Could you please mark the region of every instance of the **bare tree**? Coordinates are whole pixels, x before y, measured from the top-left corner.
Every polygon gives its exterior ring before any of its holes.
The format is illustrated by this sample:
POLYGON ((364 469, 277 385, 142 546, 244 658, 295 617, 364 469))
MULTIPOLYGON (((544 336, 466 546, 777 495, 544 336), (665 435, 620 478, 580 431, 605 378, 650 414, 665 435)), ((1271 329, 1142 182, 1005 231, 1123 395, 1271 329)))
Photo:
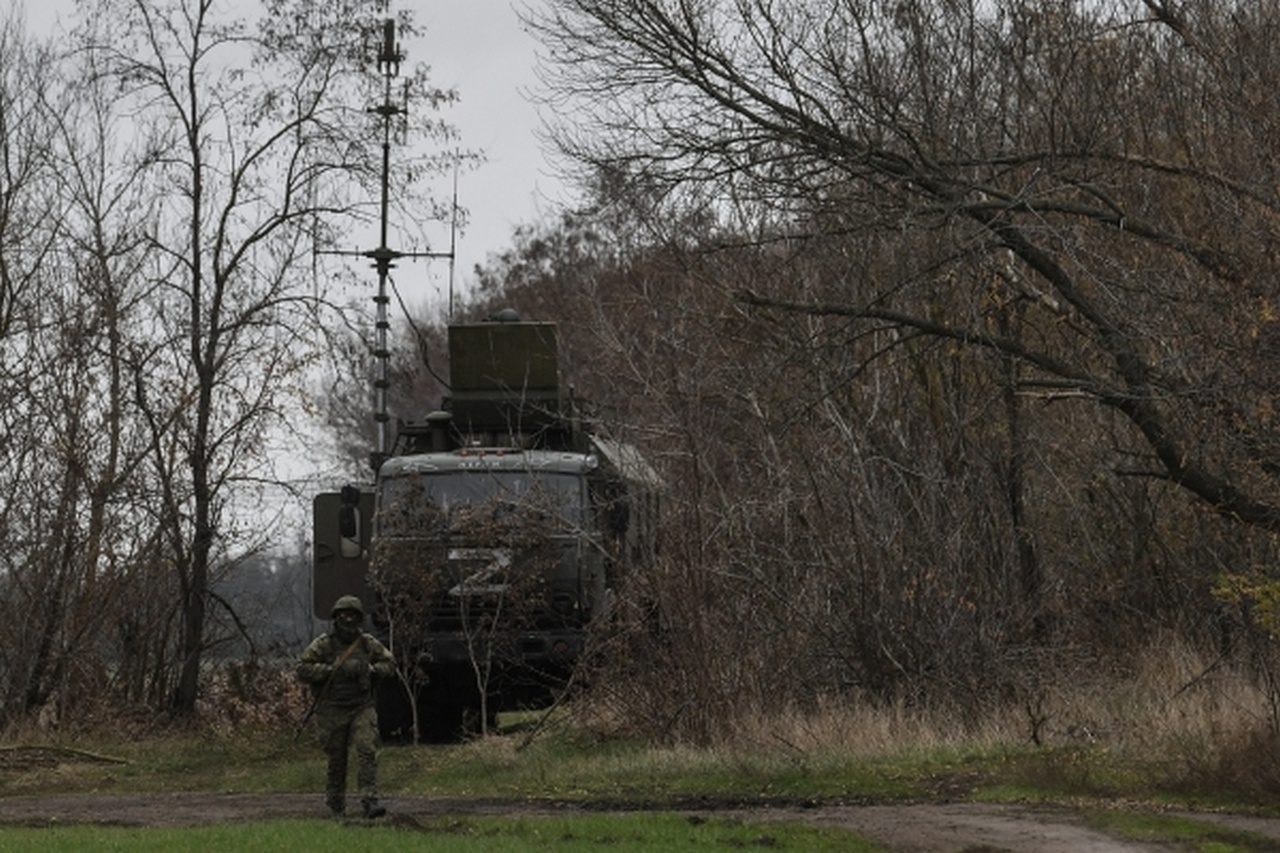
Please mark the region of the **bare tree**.
MULTIPOLYGON (((254 21, 224 19, 211 0, 105 0, 95 6, 81 39, 92 71, 118 83, 115 118, 133 121, 137 136, 122 169, 137 175, 153 197, 143 224, 154 260, 142 274, 151 294, 145 323, 155 344, 147 353, 135 401, 149 430, 153 474, 163 497, 158 518, 178 591, 179 671, 172 706, 182 715, 195 709, 213 579, 218 570, 233 563, 233 550, 262 539, 268 533, 234 517, 233 492, 237 484, 278 477, 262 450, 267 432, 281 424, 287 396, 301 390, 303 371, 315 356, 322 326, 310 274, 313 252, 375 209, 379 156, 366 107, 375 102, 377 77, 366 67, 372 34, 381 32, 383 4, 373 0, 326 4, 271 0, 254 21)), ((406 176, 423 175, 440 161, 427 156, 400 162, 406 176)), ((418 68, 412 97, 439 103, 445 96, 424 86, 425 69, 418 68)), ((447 131, 420 113, 411 130, 417 138, 447 131)))
POLYGON ((760 308, 850 318, 908 341, 921 335, 1003 353, 1021 366, 1016 391, 1099 405, 1121 414, 1146 446, 1131 472, 1177 484, 1225 516, 1270 530, 1280 529, 1272 465, 1274 349, 1269 348, 1275 230, 1274 89, 1264 82, 1276 60, 1263 35, 1276 28, 1276 9, 1263 2, 1141 2, 1053 6, 1016 0, 994 3, 783 3, 761 0, 598 3, 593 0, 554 0, 536 24, 557 62, 549 68, 551 92, 587 112, 557 134, 568 152, 592 164, 623 165, 675 189, 746 206, 777 235, 815 242, 856 232, 881 241, 881 264, 862 264, 859 280, 833 269, 821 292, 807 299, 741 282, 742 301, 760 308), (1018 304, 1021 333, 1002 327, 1006 304, 1018 304), (1010 272, 993 300, 990 271, 1007 263, 1010 272), (913 251, 910 263, 889 256, 913 251))
POLYGON ((47 104, 54 81, 43 73, 55 57, 50 47, 38 45, 23 34, 21 18, 9 17, 0 26, 0 48, 7 57, 0 78, 0 278, 0 394, 6 402, 0 423, 5 472, 0 500, 0 564, 5 586, 5 621, 13 630, 5 635, 2 691, 4 721, 40 705, 49 694, 65 659, 58 654, 65 627, 63 610, 73 598, 69 592, 76 582, 78 538, 72 528, 83 483, 79 474, 80 449, 66 442, 85 406, 74 400, 74 411, 64 407, 73 388, 58 384, 68 376, 49 372, 47 359, 53 351, 65 355, 88 342, 60 323, 55 252, 63 209, 52 180, 56 167, 48 143, 55 130, 47 104), (51 433, 62 438, 61 453, 54 453, 40 437, 51 433))

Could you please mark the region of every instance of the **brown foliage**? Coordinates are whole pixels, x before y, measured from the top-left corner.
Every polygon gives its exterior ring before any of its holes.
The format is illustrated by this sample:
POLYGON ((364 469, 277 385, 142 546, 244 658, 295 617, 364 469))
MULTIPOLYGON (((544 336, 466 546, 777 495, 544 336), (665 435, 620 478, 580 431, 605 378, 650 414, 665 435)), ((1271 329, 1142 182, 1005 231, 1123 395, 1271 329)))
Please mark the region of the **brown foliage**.
POLYGON ((1275 349, 1270 344, 1277 273, 1274 89, 1246 68, 1275 64, 1264 35, 1280 30, 1280 14, 1268 3, 1041 5, 1013 0, 956 10, 953 4, 651 4, 556 0, 540 32, 555 49, 553 96, 582 109, 558 128, 564 149, 600 174, 593 214, 534 240, 493 274, 507 300, 552 311, 580 344, 586 385, 622 402, 622 417, 668 478, 662 565, 653 578, 665 645, 655 652, 672 696, 665 719, 693 719, 683 733, 705 739, 714 713, 851 691, 982 708, 1032 685, 1045 662, 1089 652, 1107 660, 1159 627, 1211 649, 1237 631, 1211 592, 1220 572, 1263 572, 1276 558, 1275 349))

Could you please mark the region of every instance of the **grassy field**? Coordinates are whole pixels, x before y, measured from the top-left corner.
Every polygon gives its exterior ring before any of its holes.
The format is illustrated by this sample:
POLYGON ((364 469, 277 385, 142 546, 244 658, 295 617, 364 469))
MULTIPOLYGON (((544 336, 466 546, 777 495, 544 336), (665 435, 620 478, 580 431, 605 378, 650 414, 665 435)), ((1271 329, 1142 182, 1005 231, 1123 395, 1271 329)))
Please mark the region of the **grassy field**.
MULTIPOLYGON (((388 746, 382 753, 381 784, 387 797, 499 799, 526 803, 569 802, 634 809, 609 814, 578 810, 558 816, 454 816, 424 821, 340 824, 325 820, 259 822, 183 829, 55 826, 0 828, 0 850, 314 850, 317 846, 365 850, 725 850, 876 850, 845 831, 775 823, 753 825, 733 816, 694 820, 681 813, 692 803, 965 802, 1052 804, 1114 834, 1220 853, 1274 849, 1275 842, 1185 821, 1175 811, 1212 809, 1269 816, 1280 816, 1280 761, 1266 715, 1268 702, 1240 678, 1198 683, 1195 690, 1175 689, 1189 679, 1166 664, 1105 690, 1051 695, 1034 708, 1012 705, 973 726, 950 716, 898 707, 835 705, 743 724, 716 747, 653 744, 606 731, 595 709, 568 714, 548 724, 534 715, 506 718, 498 734, 459 745, 388 746)), ((122 737, 103 730, 84 735, 10 731, 0 743, 0 795, 204 793, 315 793, 319 812, 324 758, 306 736, 296 741, 291 730, 222 721, 191 732, 122 737)))
POLYGON ((392 823, 377 826, 337 825, 321 821, 282 821, 175 829, 163 828, 75 827, 0 829, 0 851, 133 851, 163 853, 224 850, 305 851, 337 849, 373 853, 413 851, 447 851, 459 853, 515 853, 519 851, 596 851, 605 849, 660 853, 724 849, 870 852, 879 849, 851 837, 850 833, 795 825, 754 826, 724 821, 693 822, 677 815, 663 813, 641 817, 589 816, 572 818, 484 819, 445 819, 408 828, 392 823))
MULTIPOLYGON (((389 797, 496 798, 524 801, 579 801, 623 805, 644 802, 654 811, 501 818, 462 815, 425 821, 339 824, 326 820, 258 822, 182 829, 66 826, 0 828, 0 850, 289 850, 326 849, 457 851, 617 850, 689 851, 734 849, 875 851, 879 848, 844 831, 789 824, 753 825, 733 816, 695 821, 674 811, 693 802, 931 801, 941 799, 1068 804, 1086 814, 1089 822, 1123 837, 1175 840, 1188 850, 1249 853, 1273 848, 1274 842, 1219 832, 1161 813, 1160 808, 1211 806, 1264 814, 1275 810, 1257 798, 1213 788, 1198 789, 1161 759, 1148 761, 1102 746, 941 745, 884 752, 811 755, 658 747, 623 740, 599 741, 568 728, 524 747, 519 727, 486 739, 453 746, 391 746, 382 752, 382 783, 389 797)), ((0 793, 6 796, 73 793, 146 794, 178 791, 232 793, 319 792, 324 765, 316 749, 286 733, 257 730, 236 735, 186 734, 123 742, 107 740, 36 744, 32 738, 0 747, 0 793)))
MULTIPOLYGON (((940 746, 867 755, 769 755, 732 750, 662 749, 623 740, 600 742, 568 728, 526 746, 518 728, 489 738, 455 746, 393 746, 383 750, 383 786, 388 795, 630 804, 647 803, 653 810, 605 814, 575 812, 565 816, 447 816, 424 821, 339 824, 329 820, 288 820, 190 828, 70 826, 9 827, 0 830, 0 850, 81 850, 164 851, 235 849, 294 851, 324 849, 459 851, 617 850, 689 851, 734 849, 874 851, 880 849, 848 832, 786 823, 752 824, 734 816, 695 820, 675 810, 692 802, 732 801, 813 802, 854 799, 881 802, 959 799, 1070 804, 1092 824, 1123 837, 1177 842, 1185 850, 1250 853, 1274 848, 1275 841, 1215 830, 1162 813, 1159 808, 1217 806, 1262 814, 1275 812, 1265 803, 1216 790, 1199 790, 1160 772, 1161 762, 1146 763, 1104 747, 940 746)), ((13 743, 0 747, 2 795, 87 793, 144 795, 176 791, 234 793, 317 792, 322 788, 322 761, 314 748, 283 733, 260 730, 228 736, 187 734, 125 742, 13 743)))

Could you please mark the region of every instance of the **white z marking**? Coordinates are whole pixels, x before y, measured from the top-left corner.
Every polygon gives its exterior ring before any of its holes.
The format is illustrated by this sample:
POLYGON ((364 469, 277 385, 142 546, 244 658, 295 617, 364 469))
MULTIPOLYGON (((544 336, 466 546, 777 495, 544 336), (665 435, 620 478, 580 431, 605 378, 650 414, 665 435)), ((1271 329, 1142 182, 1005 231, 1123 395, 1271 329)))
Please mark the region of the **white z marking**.
POLYGON ((512 564, 514 555, 512 549, 502 548, 453 548, 448 553, 448 560, 453 561, 464 561, 470 563, 483 561, 483 565, 448 591, 449 596, 460 597, 504 593, 508 587, 508 583, 490 583, 494 577, 502 574, 512 564))

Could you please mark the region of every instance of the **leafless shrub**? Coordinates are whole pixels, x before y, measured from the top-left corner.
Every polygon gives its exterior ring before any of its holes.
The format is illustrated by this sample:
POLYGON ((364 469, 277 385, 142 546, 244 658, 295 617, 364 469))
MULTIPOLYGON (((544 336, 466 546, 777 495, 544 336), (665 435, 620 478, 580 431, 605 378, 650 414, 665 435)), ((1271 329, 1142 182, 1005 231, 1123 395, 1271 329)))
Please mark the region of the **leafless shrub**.
POLYGON ((229 663, 207 672, 197 716, 198 725, 217 733, 230 735, 245 728, 287 732, 300 726, 312 697, 310 693, 294 674, 292 664, 269 666, 247 663, 229 663))

